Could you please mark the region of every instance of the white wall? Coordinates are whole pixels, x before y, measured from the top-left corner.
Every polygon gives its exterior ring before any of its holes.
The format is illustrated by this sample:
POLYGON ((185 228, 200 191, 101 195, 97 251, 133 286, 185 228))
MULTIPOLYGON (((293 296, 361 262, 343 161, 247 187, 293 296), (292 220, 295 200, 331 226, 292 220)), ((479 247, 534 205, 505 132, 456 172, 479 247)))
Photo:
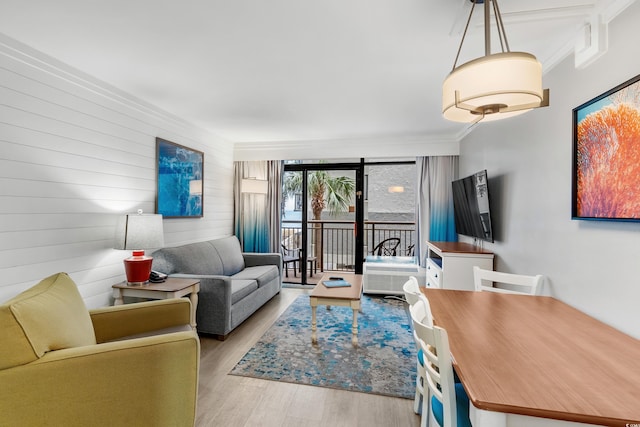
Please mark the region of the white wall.
POLYGON ((551 106, 512 119, 479 125, 462 141, 460 151, 460 175, 464 176, 484 168, 488 170, 497 242, 484 247, 497 253, 496 268, 503 271, 545 274, 548 278, 544 291, 633 336, 640 338, 640 324, 638 317, 640 298, 640 224, 579 221, 571 220, 572 109, 640 73, 640 49, 637 42, 637 26, 640 21, 640 3, 636 2, 609 24, 609 51, 595 63, 583 70, 576 70, 571 56, 545 76, 544 82, 551 92, 551 106))
POLYGON ((125 279, 122 261, 130 252, 112 250, 115 222, 118 214, 135 212, 139 207, 148 213, 154 212, 156 191, 155 140, 157 136, 205 152, 204 219, 164 219, 166 246, 219 237, 232 234, 233 205, 232 201, 233 145, 195 127, 32 50, 4 36, 0 36, 0 301, 4 301, 53 273, 64 271, 72 276, 89 308, 111 304, 111 285, 125 279))

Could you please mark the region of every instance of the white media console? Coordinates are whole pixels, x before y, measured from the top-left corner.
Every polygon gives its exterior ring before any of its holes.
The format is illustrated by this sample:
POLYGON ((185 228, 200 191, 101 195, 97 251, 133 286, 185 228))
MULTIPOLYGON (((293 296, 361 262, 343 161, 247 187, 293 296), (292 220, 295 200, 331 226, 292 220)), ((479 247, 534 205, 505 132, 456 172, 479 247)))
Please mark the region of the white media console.
POLYGON ((494 258, 494 254, 471 244, 459 242, 427 242, 428 249, 427 258, 427 263, 426 286, 446 289, 469 290, 474 290, 473 266, 478 266, 483 269, 489 270, 493 270, 494 258))
POLYGON ((425 280, 425 269, 420 267, 416 257, 386 256, 367 256, 363 269, 363 292, 369 294, 403 295, 403 286, 410 276, 415 276, 420 284, 424 286, 425 280))

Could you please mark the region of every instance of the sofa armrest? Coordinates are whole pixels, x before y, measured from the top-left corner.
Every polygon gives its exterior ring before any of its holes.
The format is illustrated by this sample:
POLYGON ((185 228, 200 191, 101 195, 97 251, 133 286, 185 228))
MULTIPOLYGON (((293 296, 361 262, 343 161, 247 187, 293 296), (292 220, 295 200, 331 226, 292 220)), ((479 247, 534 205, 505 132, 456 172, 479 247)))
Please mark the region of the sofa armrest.
POLYGON ((282 255, 279 253, 251 253, 243 252, 244 261, 246 267, 258 266, 263 265, 277 265, 281 276, 282 276, 282 255))
POLYGON ((133 335, 137 335, 178 326, 189 325, 191 321, 191 302, 185 298, 161 300, 106 307, 89 311, 98 343, 110 341, 133 335))
POLYGON ((190 331, 102 344, 78 347, 50 352, 32 363, 0 371, 0 410, 3 425, 21 426, 34 425, 96 426, 141 425, 166 426, 193 426, 196 414, 200 344, 196 332, 190 331))
POLYGON ((204 275, 182 274, 173 274, 169 277, 199 279, 200 281, 200 290, 198 296, 198 303, 196 315, 198 332, 203 333, 219 335, 224 335, 231 330, 231 317, 232 297, 233 291, 232 284, 233 280, 229 276, 217 275, 204 275))

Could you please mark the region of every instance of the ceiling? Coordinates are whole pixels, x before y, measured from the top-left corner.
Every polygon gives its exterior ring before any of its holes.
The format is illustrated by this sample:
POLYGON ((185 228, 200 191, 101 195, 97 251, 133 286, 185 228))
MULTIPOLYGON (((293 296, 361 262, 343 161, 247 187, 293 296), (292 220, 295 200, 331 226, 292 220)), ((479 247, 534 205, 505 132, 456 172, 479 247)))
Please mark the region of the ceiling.
MULTIPOLYGON (((381 138, 417 136, 435 139, 460 133, 465 125, 448 122, 441 117, 441 83, 451 70, 471 3, 467 0, 187 0, 1 0, 0 28, 6 35, 233 142, 259 142, 381 138)), ((570 52, 574 41, 588 19, 606 0, 499 0, 511 50, 533 52, 547 70, 570 52)), ((484 54, 481 7, 477 6, 459 64, 484 54)))

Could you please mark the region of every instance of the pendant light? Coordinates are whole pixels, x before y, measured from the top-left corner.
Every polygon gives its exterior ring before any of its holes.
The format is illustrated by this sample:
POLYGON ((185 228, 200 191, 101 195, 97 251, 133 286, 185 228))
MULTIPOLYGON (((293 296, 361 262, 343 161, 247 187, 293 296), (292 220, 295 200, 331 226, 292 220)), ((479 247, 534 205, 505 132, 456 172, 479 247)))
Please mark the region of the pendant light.
POLYGON ((443 114, 446 119, 457 122, 474 123, 481 120, 486 121, 501 119, 521 114, 532 109, 549 105, 549 89, 542 89, 542 66, 535 56, 528 53, 510 51, 498 5, 496 0, 470 0, 473 4, 454 63, 452 70, 443 83, 443 114), (477 3, 484 4, 484 20, 485 56, 477 58, 456 67, 474 9, 477 3), (490 26, 490 8, 492 3, 502 51, 491 55, 490 26))

